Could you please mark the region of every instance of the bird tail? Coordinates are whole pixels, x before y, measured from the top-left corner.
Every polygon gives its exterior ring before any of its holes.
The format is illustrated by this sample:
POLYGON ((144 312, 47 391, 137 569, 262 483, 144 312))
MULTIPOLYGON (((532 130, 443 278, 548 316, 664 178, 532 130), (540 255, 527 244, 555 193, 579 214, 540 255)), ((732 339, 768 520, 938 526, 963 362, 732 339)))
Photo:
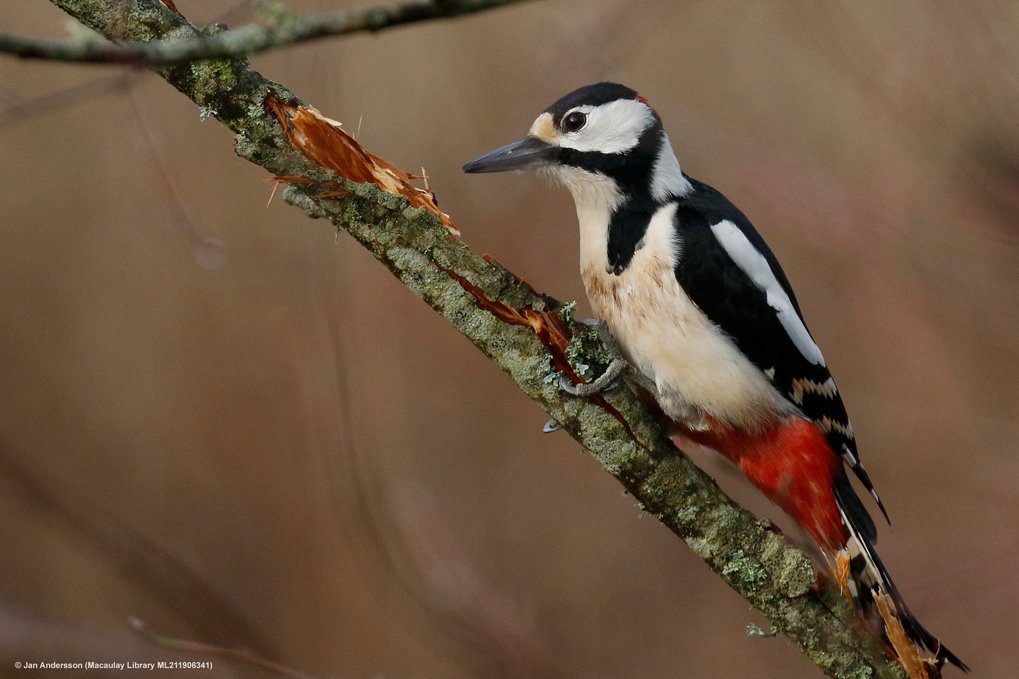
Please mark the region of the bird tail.
POLYGON ((971 669, 948 649, 913 616, 876 551, 877 534, 873 521, 852 487, 846 474, 842 473, 835 480, 835 495, 846 534, 845 547, 836 556, 839 581, 844 582, 853 601, 868 621, 882 621, 884 639, 895 651, 911 678, 929 677, 928 665, 940 668, 946 661, 967 672, 971 669), (933 655, 933 660, 924 660, 918 649, 924 649, 933 655))

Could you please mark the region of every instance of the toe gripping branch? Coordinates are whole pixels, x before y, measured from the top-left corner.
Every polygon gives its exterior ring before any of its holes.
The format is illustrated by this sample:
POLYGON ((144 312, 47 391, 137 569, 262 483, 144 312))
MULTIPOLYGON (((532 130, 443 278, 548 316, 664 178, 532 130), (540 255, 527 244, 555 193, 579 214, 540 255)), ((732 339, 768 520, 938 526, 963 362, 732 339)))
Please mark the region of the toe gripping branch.
MULTIPOLYGON (((559 381, 561 389, 574 396, 586 398, 599 394, 616 386, 621 377, 634 372, 633 368, 624 357, 618 344, 605 323, 596 319, 587 319, 581 322, 584 326, 595 327, 601 346, 590 347, 591 341, 585 342, 586 338, 574 336, 571 342, 568 357, 573 365, 577 364, 578 354, 592 354, 604 359, 598 362, 606 365, 602 374, 590 382, 578 383, 570 379, 565 372, 560 373, 559 381)), ((580 365, 580 371, 590 371, 590 366, 580 365)))
POLYGON ((579 397, 589 397, 604 392, 615 386, 618 380, 632 368, 624 358, 620 357, 614 359, 600 376, 591 382, 578 384, 571 382, 565 374, 561 373, 559 377, 560 387, 569 394, 579 397))
MULTIPOLYGON (((638 440, 629 424, 619 411, 600 394, 630 368, 619 352, 618 347, 602 322, 598 324, 598 335, 582 333, 593 340, 601 336, 600 349, 583 341, 584 337, 575 337, 568 321, 572 312, 571 307, 564 307, 554 299, 531 290, 534 295, 542 297, 548 303, 545 309, 537 310, 529 306, 518 309, 499 300, 490 299, 481 288, 449 268, 436 264, 441 271, 457 282, 463 289, 474 297, 479 307, 491 313, 504 323, 530 328, 541 343, 551 354, 552 369, 560 373, 560 385, 569 393, 587 398, 601 407, 622 425, 633 439, 638 440), (570 358, 576 359, 592 351, 596 354, 601 353, 608 357, 606 372, 592 383, 586 383, 570 358)), ((543 426, 545 432, 557 431, 561 426, 555 421, 551 420, 543 426)), ((518 284, 527 285, 524 281, 516 279, 518 284)))

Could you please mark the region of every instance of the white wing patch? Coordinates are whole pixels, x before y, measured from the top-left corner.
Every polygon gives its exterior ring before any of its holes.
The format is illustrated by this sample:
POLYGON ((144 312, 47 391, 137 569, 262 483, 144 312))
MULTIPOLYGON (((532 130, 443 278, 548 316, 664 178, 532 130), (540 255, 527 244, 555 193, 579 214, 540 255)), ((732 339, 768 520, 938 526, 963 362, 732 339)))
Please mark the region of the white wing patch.
POLYGON ((598 106, 582 105, 570 110, 584 113, 587 117, 587 124, 578 131, 558 134, 551 140, 551 144, 583 152, 599 152, 605 154, 625 153, 637 145, 643 132, 655 122, 654 115, 650 108, 638 100, 620 99, 598 106))
POLYGON ((767 302, 775 311, 782 326, 803 357, 811 363, 816 365, 825 366, 824 358, 819 348, 813 340, 796 311, 790 299, 776 278, 765 256, 754 247, 740 229, 732 221, 724 220, 710 227, 719 242, 731 258, 743 271, 759 289, 766 293, 767 302))

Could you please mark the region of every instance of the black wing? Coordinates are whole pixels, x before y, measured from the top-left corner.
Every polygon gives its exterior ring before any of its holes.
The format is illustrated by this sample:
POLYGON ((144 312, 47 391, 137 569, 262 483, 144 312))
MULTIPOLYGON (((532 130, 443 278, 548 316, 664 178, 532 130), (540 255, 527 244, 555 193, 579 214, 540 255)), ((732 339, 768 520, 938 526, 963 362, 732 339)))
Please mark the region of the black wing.
POLYGON ((677 226, 682 237, 681 255, 675 271, 679 283, 701 310, 733 340, 741 351, 771 379, 772 384, 794 404, 824 432, 832 448, 842 456, 872 496, 887 519, 887 513, 866 471, 860 463, 855 440, 843 402, 830 373, 823 360, 818 364, 807 359, 787 332, 774 308, 768 302, 766 293, 733 260, 716 238, 711 227, 725 220, 734 224, 767 262, 775 278, 784 290, 801 322, 803 318, 792 288, 773 253, 745 216, 716 189, 690 178, 694 191, 678 200, 677 226))

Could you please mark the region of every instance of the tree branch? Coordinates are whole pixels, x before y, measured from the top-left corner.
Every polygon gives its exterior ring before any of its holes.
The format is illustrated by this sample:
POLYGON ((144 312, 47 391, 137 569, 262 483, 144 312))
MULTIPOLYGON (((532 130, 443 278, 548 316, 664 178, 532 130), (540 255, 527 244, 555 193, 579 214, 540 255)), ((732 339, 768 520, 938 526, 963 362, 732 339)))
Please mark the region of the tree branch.
POLYGON ((171 35, 172 40, 155 39, 143 37, 131 42, 107 42, 89 35, 67 42, 36 39, 0 33, 0 52, 23 58, 83 63, 158 66, 209 59, 238 57, 307 41, 359 32, 375 32, 417 22, 454 17, 518 3, 526 0, 412 0, 401 4, 359 10, 341 11, 305 16, 291 13, 275 2, 263 2, 260 13, 270 21, 267 25, 251 24, 224 31, 213 30, 208 33, 193 32, 185 41, 171 35))
MULTIPOLYGON (((900 667, 883 656, 874 637, 861 629, 855 614, 835 587, 818 582, 810 559, 787 543, 768 521, 755 518, 724 495, 714 481, 674 447, 657 420, 628 390, 589 399, 573 398, 559 388, 551 366, 570 371, 569 358, 598 363, 596 332, 560 319, 554 301, 538 293, 493 261, 474 255, 433 211, 409 206, 408 198, 379 190, 375 185, 351 183, 324 169, 295 149, 281 124, 280 110, 297 110, 301 103, 293 94, 250 69, 245 58, 174 65, 157 71, 163 78, 236 133, 235 152, 278 177, 301 178, 286 189, 287 200, 313 217, 326 217, 365 247, 411 290, 499 365, 517 385, 579 442, 634 496, 643 508, 685 541, 725 582, 772 621, 776 630, 793 640, 814 663, 832 677, 904 677, 900 667), (568 332, 576 333, 567 347, 563 342, 568 332)), ((50 0, 111 40, 136 42, 172 36, 188 39, 199 31, 156 0, 131 0, 127 15, 109 0, 50 0)))

